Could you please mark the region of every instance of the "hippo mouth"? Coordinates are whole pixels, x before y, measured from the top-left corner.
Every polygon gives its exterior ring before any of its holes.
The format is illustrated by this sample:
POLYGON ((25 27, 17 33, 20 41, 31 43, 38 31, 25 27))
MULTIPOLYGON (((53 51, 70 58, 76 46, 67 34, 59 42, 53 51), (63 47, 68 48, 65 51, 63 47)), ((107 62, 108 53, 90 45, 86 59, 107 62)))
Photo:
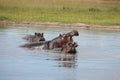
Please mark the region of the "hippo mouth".
POLYGON ((76 33, 75 36, 79 36, 79 33, 76 33))

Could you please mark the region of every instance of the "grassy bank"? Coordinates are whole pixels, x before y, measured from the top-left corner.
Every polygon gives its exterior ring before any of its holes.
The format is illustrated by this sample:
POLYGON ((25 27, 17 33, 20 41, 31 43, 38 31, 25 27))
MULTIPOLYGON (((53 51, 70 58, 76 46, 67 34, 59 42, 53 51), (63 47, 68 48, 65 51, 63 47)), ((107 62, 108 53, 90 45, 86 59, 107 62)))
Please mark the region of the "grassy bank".
POLYGON ((18 0, 0 0, 0 20, 5 20, 17 22, 54 22, 71 23, 84 23, 91 24, 108 25, 120 25, 120 1, 118 0, 18 0))

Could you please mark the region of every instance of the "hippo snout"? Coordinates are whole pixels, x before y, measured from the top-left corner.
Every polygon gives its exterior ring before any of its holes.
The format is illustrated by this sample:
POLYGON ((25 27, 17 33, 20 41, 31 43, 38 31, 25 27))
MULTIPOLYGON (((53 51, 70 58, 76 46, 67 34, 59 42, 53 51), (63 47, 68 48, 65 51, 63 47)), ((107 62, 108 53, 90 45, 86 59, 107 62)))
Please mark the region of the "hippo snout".
POLYGON ((79 35, 78 31, 75 35, 75 36, 79 36, 79 35))

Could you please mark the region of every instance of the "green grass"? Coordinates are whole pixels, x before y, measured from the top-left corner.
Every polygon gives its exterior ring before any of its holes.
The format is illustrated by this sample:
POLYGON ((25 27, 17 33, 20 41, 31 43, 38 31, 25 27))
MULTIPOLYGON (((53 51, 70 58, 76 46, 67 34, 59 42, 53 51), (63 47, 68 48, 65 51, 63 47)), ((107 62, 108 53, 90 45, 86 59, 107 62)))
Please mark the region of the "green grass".
POLYGON ((83 23, 90 24, 107 25, 120 25, 120 1, 118 0, 18 0, 0 0, 0 20, 5 20, 19 22, 53 22, 70 23, 83 23))
POLYGON ((0 19, 1 21, 5 20, 9 20, 9 18, 5 16, 1 15, 0 14, 0 19))

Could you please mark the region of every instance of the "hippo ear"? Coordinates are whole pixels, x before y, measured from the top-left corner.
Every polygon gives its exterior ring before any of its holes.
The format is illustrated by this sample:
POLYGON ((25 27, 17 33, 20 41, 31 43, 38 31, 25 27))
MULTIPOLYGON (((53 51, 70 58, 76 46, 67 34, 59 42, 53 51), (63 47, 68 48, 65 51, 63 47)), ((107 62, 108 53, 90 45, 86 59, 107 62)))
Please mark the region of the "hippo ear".
POLYGON ((74 45, 78 43, 74 42, 73 42, 74 45))
POLYGON ((44 34, 45 33, 41 33, 42 37, 44 34))
POLYGON ((60 37, 63 37, 61 36, 63 35, 59 34, 60 37))
POLYGON ((36 35, 38 33, 35 32, 34 34, 36 35))

